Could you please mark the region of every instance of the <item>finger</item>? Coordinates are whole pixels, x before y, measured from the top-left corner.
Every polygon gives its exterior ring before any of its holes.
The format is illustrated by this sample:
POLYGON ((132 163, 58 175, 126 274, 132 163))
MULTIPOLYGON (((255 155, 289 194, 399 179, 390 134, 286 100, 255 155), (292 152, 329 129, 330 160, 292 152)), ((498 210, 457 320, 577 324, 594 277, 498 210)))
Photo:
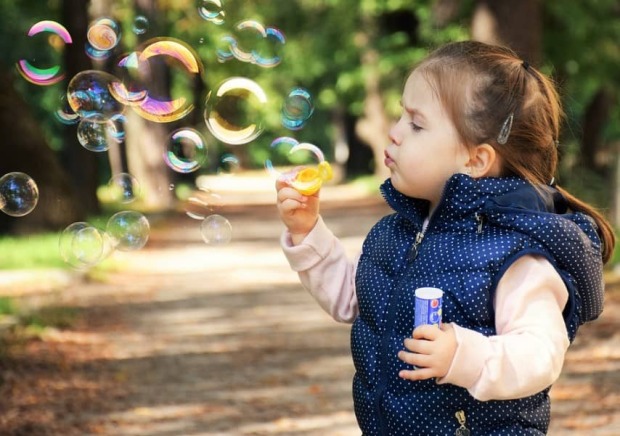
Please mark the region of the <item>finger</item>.
POLYGON ((278 207, 281 212, 285 214, 293 212, 299 209, 303 209, 308 208, 306 204, 301 202, 294 199, 287 198, 279 203, 278 207))
POLYGON ((278 191, 277 196, 278 201, 282 202, 288 199, 296 200, 301 203, 307 202, 308 197, 304 196, 294 189, 289 187, 285 187, 278 191))
POLYGON ((432 370, 424 368, 420 368, 413 370, 403 370, 399 371, 399 377, 409 380, 413 381, 424 380, 429 379, 434 377, 432 370))
POLYGON ((443 332, 435 325, 422 325, 413 330, 413 335, 412 335, 414 339, 419 339, 436 340, 443 332))
POLYGON ((430 366, 430 357, 426 355, 417 353, 411 353, 400 351, 398 354, 398 358, 404 362, 409 364, 417 368, 425 368, 430 366))
POLYGON ((415 353, 426 354, 431 354, 433 345, 430 341, 422 339, 421 340, 408 338, 404 340, 404 346, 410 351, 415 353))

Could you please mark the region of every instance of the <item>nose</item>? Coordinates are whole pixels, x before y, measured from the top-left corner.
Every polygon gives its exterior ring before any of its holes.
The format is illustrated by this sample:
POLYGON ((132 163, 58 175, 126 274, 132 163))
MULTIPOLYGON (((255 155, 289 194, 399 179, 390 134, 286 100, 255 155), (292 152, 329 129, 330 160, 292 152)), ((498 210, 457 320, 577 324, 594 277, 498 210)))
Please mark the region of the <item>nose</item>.
POLYGON ((391 142, 396 145, 400 145, 400 137, 398 134, 397 129, 398 123, 394 123, 390 129, 389 132, 388 136, 391 142))

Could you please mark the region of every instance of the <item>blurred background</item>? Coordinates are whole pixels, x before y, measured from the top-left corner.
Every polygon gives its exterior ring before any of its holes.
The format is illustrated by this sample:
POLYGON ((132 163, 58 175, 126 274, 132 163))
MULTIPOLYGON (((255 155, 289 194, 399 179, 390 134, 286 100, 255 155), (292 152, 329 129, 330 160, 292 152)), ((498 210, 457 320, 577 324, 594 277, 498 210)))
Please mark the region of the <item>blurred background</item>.
MULTIPOLYGON (((367 232, 364 210, 372 209, 378 217, 386 211, 376 204, 377 186, 387 173, 381 162, 389 128, 401 110, 399 102, 406 75, 434 46, 467 38, 508 45, 530 63, 553 77, 558 84, 567 116, 560 141, 561 165, 556 180, 570 191, 599 207, 617 227, 620 222, 620 122, 620 4, 615 0, 576 0, 568 2, 532 0, 295 0, 279 1, 249 0, 0 0, 0 317, 3 335, 15 335, 15 325, 76 326, 74 311, 36 312, 20 310, 22 270, 61 270, 95 282, 110 271, 132 271, 131 255, 142 250, 156 250, 164 241, 222 247, 231 241, 268 239, 276 247, 279 228, 253 228, 259 220, 273 220, 274 214, 256 207, 258 203, 273 207, 273 177, 297 165, 330 162, 335 178, 326 183, 326 201, 342 213, 358 213, 361 221, 340 223, 342 235, 367 232), (243 213, 251 218, 236 227, 227 219, 243 213), (191 238, 180 231, 189 227, 193 232, 191 238)), ((0 345, 7 372, 34 357, 14 360, 15 336, 0 345)), ((153 263, 165 272, 186 271, 196 260, 181 261, 176 253, 174 266, 153 263)), ((50 275, 26 279, 31 295, 54 279, 50 275)), ((116 367, 113 379, 123 381, 127 376, 116 367)), ((60 289, 76 284, 61 280, 60 289)), ((240 267, 238 261, 218 269, 240 267)), ((5 393, 11 379, 4 373, 5 393)), ((226 259, 226 248, 215 255, 226 259)), ((48 303, 34 302, 39 309, 48 303)))

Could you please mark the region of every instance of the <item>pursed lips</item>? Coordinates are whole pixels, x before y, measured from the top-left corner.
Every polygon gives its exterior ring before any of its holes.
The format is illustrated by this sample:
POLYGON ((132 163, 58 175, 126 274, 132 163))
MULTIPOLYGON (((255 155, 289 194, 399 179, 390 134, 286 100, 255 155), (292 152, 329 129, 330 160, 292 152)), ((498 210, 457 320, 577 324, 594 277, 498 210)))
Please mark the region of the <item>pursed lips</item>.
POLYGON ((389 154, 387 150, 385 150, 384 153, 385 158, 384 161, 385 166, 389 168, 390 167, 394 164, 394 161, 389 154))

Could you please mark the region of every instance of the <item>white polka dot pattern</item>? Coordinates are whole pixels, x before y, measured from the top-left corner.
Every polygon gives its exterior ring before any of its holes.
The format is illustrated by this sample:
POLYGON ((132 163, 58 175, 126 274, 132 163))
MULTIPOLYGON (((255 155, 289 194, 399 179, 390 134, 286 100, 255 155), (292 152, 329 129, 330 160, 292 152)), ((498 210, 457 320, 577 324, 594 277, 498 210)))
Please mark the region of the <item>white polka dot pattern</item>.
POLYGON ((602 267, 600 245, 592 220, 580 214, 558 214, 544 208, 555 207, 561 210, 562 199, 554 192, 539 198, 530 184, 518 178, 492 178, 475 180, 465 175, 455 175, 448 182, 441 202, 430 222, 415 259, 408 254, 428 212, 427 202, 406 197, 395 190, 389 180, 381 187, 384 197, 397 213, 385 217, 374 226, 365 241, 356 276, 356 287, 360 313, 352 328, 351 345, 356 374, 353 383, 356 417, 365 435, 435 435, 454 434, 458 427, 455 412, 464 410, 471 434, 516 435, 546 434, 549 420, 548 389, 531 397, 515 400, 479 402, 464 389, 448 384, 437 385, 433 380, 411 382, 398 377, 399 370, 412 368, 398 359, 396 354, 403 349, 403 339, 410 336, 414 326, 414 290, 419 287, 432 286, 444 289, 443 320, 489 335, 495 334, 492 295, 501 275, 513 261, 524 254, 538 253, 549 259, 567 283, 570 295, 565 316, 571 341, 580 324, 597 316, 602 309, 602 267))

